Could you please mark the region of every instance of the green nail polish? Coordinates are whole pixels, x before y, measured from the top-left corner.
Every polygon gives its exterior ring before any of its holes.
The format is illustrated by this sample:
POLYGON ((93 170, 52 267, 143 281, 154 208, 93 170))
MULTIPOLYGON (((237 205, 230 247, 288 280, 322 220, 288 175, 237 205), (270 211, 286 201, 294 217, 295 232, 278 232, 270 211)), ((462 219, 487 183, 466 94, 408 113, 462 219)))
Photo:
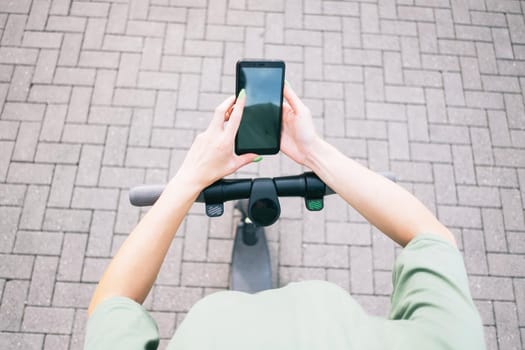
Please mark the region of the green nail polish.
POLYGON ((251 161, 255 163, 260 161, 264 158, 262 156, 258 156, 251 161))
POLYGON ((285 80, 285 84, 289 86, 289 88, 293 89, 293 88, 290 82, 286 79, 285 80))
POLYGON ((239 93, 237 98, 239 99, 245 96, 245 89, 242 89, 239 93))

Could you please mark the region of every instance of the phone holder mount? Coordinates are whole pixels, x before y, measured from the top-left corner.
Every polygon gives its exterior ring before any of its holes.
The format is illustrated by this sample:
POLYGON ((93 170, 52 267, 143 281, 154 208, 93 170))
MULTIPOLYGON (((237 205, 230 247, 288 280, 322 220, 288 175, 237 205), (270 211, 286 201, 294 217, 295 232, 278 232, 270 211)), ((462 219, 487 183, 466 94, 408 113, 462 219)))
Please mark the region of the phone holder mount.
MULTIPOLYGON (((275 179, 267 178, 259 178, 251 180, 251 186, 247 212, 249 219, 257 226, 269 226, 276 222, 280 216, 281 210, 278 196, 297 196, 297 192, 293 192, 288 193, 287 181, 293 182, 300 181, 297 177, 290 177, 281 179, 278 187, 275 179)), ((324 183, 312 173, 305 173, 301 180, 304 180, 304 193, 299 194, 305 198, 305 206, 310 211, 319 211, 323 209, 324 205, 323 199, 326 191, 326 187, 324 183)), ((224 212, 224 194, 221 186, 211 186, 203 191, 204 197, 206 214, 210 217, 220 217, 224 212)))

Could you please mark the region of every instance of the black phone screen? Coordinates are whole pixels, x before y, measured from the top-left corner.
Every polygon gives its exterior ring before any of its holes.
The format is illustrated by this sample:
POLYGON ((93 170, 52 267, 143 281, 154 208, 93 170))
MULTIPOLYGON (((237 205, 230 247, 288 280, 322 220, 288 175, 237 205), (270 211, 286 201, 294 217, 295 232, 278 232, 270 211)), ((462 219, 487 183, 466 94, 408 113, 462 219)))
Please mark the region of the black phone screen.
POLYGON ((235 142, 235 154, 251 153, 264 154, 274 154, 279 152, 280 144, 284 75, 285 66, 283 61, 238 61, 237 66, 237 95, 244 88, 246 93, 246 102, 241 121, 235 142))

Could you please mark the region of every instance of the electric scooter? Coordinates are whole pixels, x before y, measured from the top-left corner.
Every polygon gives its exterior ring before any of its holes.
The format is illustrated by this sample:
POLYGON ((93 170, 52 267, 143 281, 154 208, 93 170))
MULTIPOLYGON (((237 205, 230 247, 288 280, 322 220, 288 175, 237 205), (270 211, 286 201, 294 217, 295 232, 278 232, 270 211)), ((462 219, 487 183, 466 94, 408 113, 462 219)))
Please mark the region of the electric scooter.
MULTIPOLYGON (((323 197, 334 193, 319 177, 312 172, 306 172, 300 175, 269 178, 243 179, 222 179, 207 187, 198 197, 196 201, 205 203, 205 212, 210 217, 220 217, 224 212, 224 202, 238 200, 234 207, 241 212, 241 219, 237 226, 232 255, 231 290, 254 293, 272 288, 272 276, 270 255, 264 229, 277 221, 281 211, 278 197, 295 197, 299 196, 304 198, 306 208, 310 211, 321 211, 324 206, 323 197)), ((164 189, 165 185, 145 185, 132 188, 129 193, 130 203, 135 206, 149 206, 154 204, 164 189)), ((381 174, 395 182, 395 177, 389 173, 381 174)))

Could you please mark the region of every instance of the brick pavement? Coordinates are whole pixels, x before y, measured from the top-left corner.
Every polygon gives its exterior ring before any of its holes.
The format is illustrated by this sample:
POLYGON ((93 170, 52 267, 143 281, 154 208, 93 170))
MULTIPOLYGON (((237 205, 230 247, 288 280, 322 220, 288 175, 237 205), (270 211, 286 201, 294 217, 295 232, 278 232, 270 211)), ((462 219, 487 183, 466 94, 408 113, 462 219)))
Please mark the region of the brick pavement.
MULTIPOLYGON (((135 184, 164 182, 175 172, 196 133, 207 125, 214 106, 234 90, 234 62, 241 57, 281 58, 287 62, 287 78, 311 108, 320 133, 347 154, 377 170, 393 170, 402 184, 430 207, 458 238, 469 274, 473 296, 482 316, 489 349, 522 349, 525 345, 525 105, 525 2, 514 0, 359 0, 349 1, 157 0, 0 0, 0 349, 81 349, 89 298, 104 267, 143 212, 127 203, 127 189, 135 184)), ((305 278, 329 279, 351 292, 370 312, 384 316, 388 309, 392 263, 399 250, 336 197, 327 199, 325 211, 313 214, 304 209, 300 200, 284 199, 282 219, 268 230, 277 286, 305 278)), ((221 219, 205 218, 202 206, 196 204, 180 230, 146 305, 158 322, 164 345, 193 303, 205 295, 227 287, 235 215, 230 205, 221 219)), ((271 176, 297 173, 301 169, 279 155, 242 169, 240 176, 271 176)))

